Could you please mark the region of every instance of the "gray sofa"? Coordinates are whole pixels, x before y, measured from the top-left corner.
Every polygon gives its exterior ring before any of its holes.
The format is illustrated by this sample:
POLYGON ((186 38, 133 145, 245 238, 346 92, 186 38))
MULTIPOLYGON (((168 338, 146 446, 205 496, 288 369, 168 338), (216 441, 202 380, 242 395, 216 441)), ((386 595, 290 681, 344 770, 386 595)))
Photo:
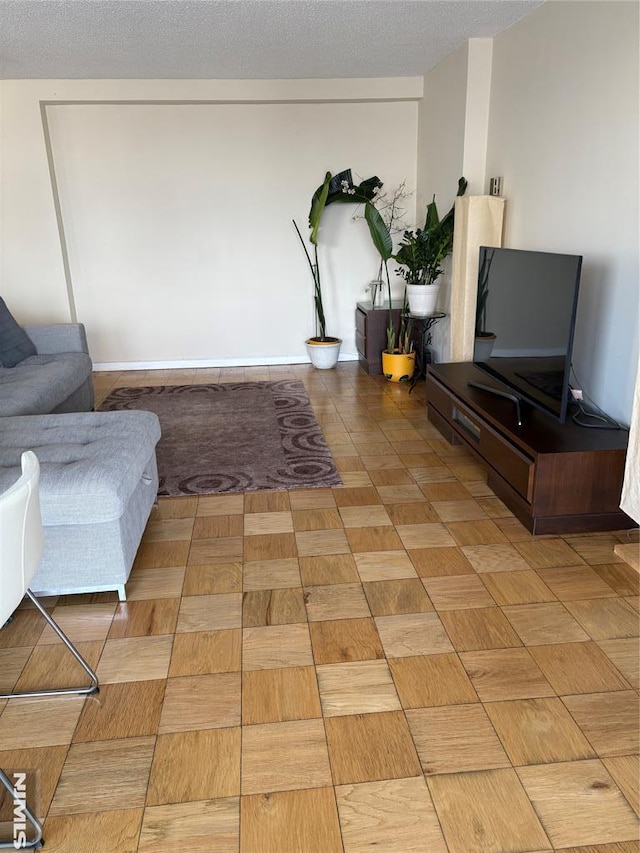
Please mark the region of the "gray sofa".
MULTIPOLYGON (((145 411, 93 412, 92 365, 82 324, 52 324, 19 328, 10 315, 0 319, 0 492, 19 478, 21 452, 33 449, 41 465, 40 500, 44 531, 44 556, 31 588, 34 593, 44 595, 116 590, 121 600, 125 599, 125 586, 152 507, 156 500, 158 484, 155 449, 161 433, 157 415, 145 411)), ((0 312, 9 312, 0 298, 0 312)))

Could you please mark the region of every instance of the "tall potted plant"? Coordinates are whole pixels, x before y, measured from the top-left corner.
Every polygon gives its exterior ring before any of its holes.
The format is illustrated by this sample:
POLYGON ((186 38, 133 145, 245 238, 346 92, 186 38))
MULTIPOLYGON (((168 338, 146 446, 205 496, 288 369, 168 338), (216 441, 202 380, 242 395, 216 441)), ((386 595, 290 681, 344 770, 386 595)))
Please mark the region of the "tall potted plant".
POLYGON ((316 317, 316 335, 306 340, 306 344, 311 362, 316 368, 325 369, 334 367, 337 362, 342 341, 339 338, 327 335, 322 292, 320 268, 318 253, 318 241, 321 221, 324 211, 330 203, 346 203, 369 204, 382 184, 376 175, 367 179, 356 186, 353 181, 351 170, 347 169, 335 175, 327 171, 323 182, 317 189, 313 195, 308 220, 310 230, 309 239, 313 247, 313 260, 310 255, 297 223, 292 220, 306 257, 314 283, 314 302, 316 317))
MULTIPOLYGON (((405 280, 410 312, 418 316, 427 316, 434 313, 440 287, 439 278, 443 271, 442 264, 453 248, 455 204, 441 220, 439 216, 434 195, 432 200, 427 207, 426 217, 424 226, 413 231, 406 230, 394 258, 401 266, 398 272, 405 280)), ((462 176, 458 183, 457 197, 465 194, 468 182, 462 176)))

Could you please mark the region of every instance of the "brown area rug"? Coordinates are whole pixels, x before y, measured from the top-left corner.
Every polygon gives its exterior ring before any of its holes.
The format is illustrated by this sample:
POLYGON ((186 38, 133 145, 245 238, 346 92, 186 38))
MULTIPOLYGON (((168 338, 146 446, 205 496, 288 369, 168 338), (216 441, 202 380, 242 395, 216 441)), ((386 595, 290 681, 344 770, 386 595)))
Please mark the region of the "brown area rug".
POLYGON ((342 482, 325 441, 302 382, 295 380, 201 385, 163 386, 114 389, 100 406, 100 410, 142 409, 155 412, 161 421, 162 437, 156 449, 160 479, 159 496, 194 495, 264 490, 335 486, 342 482))

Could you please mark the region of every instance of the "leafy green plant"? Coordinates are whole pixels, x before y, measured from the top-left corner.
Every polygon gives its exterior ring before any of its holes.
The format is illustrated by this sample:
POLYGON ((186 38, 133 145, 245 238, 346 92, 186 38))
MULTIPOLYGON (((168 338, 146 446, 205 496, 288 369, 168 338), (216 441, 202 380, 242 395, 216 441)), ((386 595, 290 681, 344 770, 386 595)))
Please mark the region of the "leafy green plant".
POLYGON ((293 219, 293 224, 298 235, 310 269, 314 284, 314 302, 316 314, 316 326, 317 338, 322 341, 328 340, 326 333, 326 323, 323 304, 320 268, 318 254, 318 240, 322 217, 326 207, 333 203, 369 204, 382 184, 377 176, 370 177, 356 186, 353 181, 351 170, 347 169, 335 175, 327 171, 323 182, 313 194, 308 220, 310 230, 309 239, 313 247, 313 261, 297 224, 293 219))
MULTIPOLYGON (((451 253, 453 246, 455 204, 440 221, 434 196, 427 208, 424 226, 413 231, 406 230, 394 258, 401 266, 397 271, 408 284, 432 285, 443 271, 442 264, 447 256, 451 253)), ((457 197, 464 195, 467 187, 467 180, 462 176, 458 183, 457 197)))

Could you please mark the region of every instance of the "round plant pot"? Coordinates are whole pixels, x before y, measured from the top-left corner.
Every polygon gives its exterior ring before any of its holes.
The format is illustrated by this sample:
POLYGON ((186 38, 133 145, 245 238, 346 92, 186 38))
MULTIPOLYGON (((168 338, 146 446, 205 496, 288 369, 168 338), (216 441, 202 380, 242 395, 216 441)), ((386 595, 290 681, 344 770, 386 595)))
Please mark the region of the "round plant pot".
POLYGON ((488 360, 491 356, 496 339, 496 335, 492 333, 485 333, 475 337, 474 348, 474 353, 473 360, 477 362, 482 362, 488 360))
POLYGON ((314 338, 307 339, 306 344, 308 352, 312 365, 318 369, 329 369, 334 368, 338 360, 342 340, 334 337, 314 338))
POLYGON ((395 352, 390 354, 387 350, 382 352, 382 367, 383 373, 386 379, 393 382, 399 382, 408 381, 412 378, 415 368, 416 352, 402 354, 395 352))
POLYGON ((406 287, 410 313, 417 316, 430 316, 436 312, 436 305, 440 289, 440 283, 436 282, 428 285, 407 284, 406 287))

